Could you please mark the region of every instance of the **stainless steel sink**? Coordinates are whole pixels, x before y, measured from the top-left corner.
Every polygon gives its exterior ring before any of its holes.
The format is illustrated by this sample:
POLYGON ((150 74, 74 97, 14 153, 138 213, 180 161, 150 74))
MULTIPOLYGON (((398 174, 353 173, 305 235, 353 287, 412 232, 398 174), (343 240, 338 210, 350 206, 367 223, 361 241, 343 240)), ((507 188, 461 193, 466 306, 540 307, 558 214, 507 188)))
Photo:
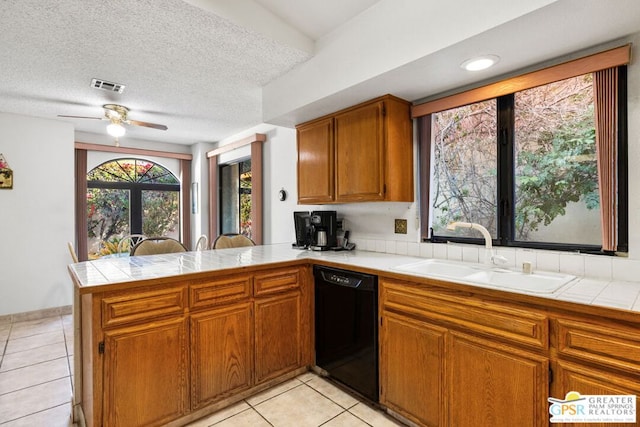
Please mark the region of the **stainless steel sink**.
POLYGON ((552 293, 576 278, 572 275, 548 272, 536 272, 528 274, 512 270, 485 265, 432 259, 398 266, 392 269, 399 271, 422 276, 447 279, 451 279, 455 281, 461 281, 488 287, 516 290, 543 294, 552 293))

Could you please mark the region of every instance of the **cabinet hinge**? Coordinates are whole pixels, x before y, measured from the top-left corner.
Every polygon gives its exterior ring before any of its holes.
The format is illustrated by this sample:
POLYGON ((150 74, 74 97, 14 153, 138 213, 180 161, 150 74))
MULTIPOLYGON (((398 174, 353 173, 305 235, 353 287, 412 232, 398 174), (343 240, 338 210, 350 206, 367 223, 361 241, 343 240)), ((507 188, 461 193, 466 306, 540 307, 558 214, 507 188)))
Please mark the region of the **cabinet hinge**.
POLYGON ((549 383, 550 385, 553 381, 553 372, 551 368, 549 368, 549 383))
POLYGON ((98 350, 99 354, 104 354, 105 348, 105 346, 104 341, 102 341, 98 343, 98 350))

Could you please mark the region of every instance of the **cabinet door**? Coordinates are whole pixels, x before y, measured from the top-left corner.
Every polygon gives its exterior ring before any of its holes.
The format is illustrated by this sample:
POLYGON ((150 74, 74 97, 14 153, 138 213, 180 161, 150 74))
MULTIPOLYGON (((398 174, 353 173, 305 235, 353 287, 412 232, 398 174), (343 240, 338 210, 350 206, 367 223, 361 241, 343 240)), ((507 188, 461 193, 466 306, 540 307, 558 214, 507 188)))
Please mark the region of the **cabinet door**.
POLYGON ((446 329, 384 311, 381 329, 380 367, 381 403, 409 419, 424 426, 444 426, 446 413, 446 394, 444 389, 445 349, 446 329))
MULTIPOLYGON (((636 379, 617 375, 607 371, 590 368, 577 364, 560 361, 555 364, 554 375, 554 380, 552 384, 552 396, 559 399, 564 399, 567 393, 574 390, 582 395, 636 395, 636 408, 640 407, 640 382, 636 379)), ((640 417, 636 416, 636 423, 589 423, 588 427, 625 427, 640 426, 640 417)), ((563 423, 562 426, 584 426, 584 423, 563 423)))
POLYGON ((256 382, 258 383, 295 369, 301 366, 302 358, 301 311, 301 300, 299 292, 294 292, 268 298, 256 299, 255 304, 255 362, 256 382))
POLYGON ((123 328, 105 332, 104 387, 104 426, 157 426, 162 425, 185 414, 189 407, 188 401, 187 338, 187 320, 182 318, 123 328))
POLYGON ((334 201, 334 155, 333 132, 333 119, 327 118, 304 125, 297 128, 297 139, 298 161, 297 165, 298 183, 298 200, 300 204, 319 203, 326 203, 334 201))
POLYGON ((191 349, 192 409, 197 409, 213 401, 250 387, 252 367, 251 336, 252 325, 251 318, 251 303, 249 302, 191 315, 191 349))
POLYGON ((494 427, 533 426, 548 426, 548 360, 544 357, 508 346, 450 331, 451 337, 448 347, 448 383, 451 400, 449 406, 449 425, 460 427, 490 426, 494 427))
POLYGON ((356 108, 335 116, 336 176, 336 198, 338 202, 385 200, 384 188, 385 179, 384 136, 383 114, 384 102, 380 101, 356 108))

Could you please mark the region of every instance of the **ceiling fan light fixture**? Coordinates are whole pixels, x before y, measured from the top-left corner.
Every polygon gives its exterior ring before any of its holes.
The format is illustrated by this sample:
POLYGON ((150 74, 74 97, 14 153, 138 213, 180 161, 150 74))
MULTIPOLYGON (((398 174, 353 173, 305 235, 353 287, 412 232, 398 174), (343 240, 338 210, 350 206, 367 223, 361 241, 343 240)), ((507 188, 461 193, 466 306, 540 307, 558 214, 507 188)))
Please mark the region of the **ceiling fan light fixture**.
POLYGON ((106 117, 111 120, 121 120, 122 118, 119 112, 111 110, 107 110, 105 113, 106 117))
POLYGON ((484 56, 475 57, 467 60, 463 62, 460 66, 464 69, 468 71, 478 71, 486 69, 494 65, 500 61, 500 57, 496 55, 482 55, 484 56))
POLYGON ((106 129, 108 134, 116 138, 123 136, 126 132, 125 128, 119 123, 112 123, 108 125, 107 125, 106 129))

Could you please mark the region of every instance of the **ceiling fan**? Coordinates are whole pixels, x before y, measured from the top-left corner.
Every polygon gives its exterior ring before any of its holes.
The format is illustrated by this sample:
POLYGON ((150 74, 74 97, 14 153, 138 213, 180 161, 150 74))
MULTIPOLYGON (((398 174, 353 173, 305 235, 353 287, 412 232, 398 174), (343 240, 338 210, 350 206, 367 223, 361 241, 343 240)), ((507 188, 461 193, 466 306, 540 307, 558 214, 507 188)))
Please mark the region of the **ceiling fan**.
POLYGON ((160 130, 168 130, 167 126, 159 124, 152 123, 128 119, 129 108, 116 104, 105 104, 103 107, 105 111, 104 117, 95 117, 66 115, 58 115, 58 117, 75 118, 88 119, 107 120, 110 122, 107 126, 107 132, 112 136, 116 138, 116 145, 118 145, 118 138, 124 135, 126 131, 123 124, 147 127, 160 130))

